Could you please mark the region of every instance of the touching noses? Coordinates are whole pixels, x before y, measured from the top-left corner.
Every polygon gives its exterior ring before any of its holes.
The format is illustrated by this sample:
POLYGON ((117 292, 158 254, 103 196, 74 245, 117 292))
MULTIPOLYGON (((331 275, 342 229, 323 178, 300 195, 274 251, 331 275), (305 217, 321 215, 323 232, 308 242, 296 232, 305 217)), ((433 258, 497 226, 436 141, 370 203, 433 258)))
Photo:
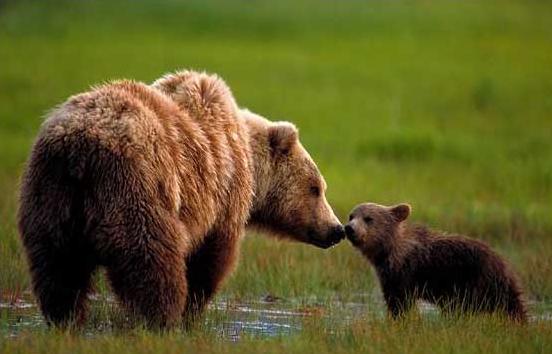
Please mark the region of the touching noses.
POLYGON ((347 236, 354 236, 354 231, 353 227, 349 224, 347 224, 346 226, 345 224, 344 230, 347 236))
POLYGON ((345 238, 345 231, 342 225, 341 224, 337 224, 333 229, 331 233, 331 239, 337 242, 345 238))

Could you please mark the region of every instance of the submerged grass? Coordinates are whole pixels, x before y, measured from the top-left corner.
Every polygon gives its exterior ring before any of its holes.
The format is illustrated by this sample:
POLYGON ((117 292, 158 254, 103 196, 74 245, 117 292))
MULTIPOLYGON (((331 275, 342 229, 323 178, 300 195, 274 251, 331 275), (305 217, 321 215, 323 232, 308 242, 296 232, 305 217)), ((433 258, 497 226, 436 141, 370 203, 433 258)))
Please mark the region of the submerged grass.
MULTIPOLYGON (((104 80, 124 77, 150 82, 167 71, 183 68, 203 69, 223 75, 241 104, 274 119, 289 119, 299 126, 302 140, 320 167, 329 185, 328 198, 342 220, 356 203, 368 200, 388 204, 408 200, 414 207, 413 221, 484 239, 510 260, 519 272, 531 299, 549 301, 552 297, 552 148, 552 49, 551 3, 539 1, 497 0, 481 2, 418 1, 186 1, 91 1, 0 1, 0 299, 16 298, 30 286, 15 222, 18 177, 45 112, 68 97, 104 80)), ((550 352, 551 330, 548 322, 537 322, 525 327, 516 327, 491 319, 456 321, 441 320, 391 324, 375 317, 338 327, 320 320, 306 325, 298 335, 269 339, 246 338, 230 347, 206 330, 187 335, 173 334, 162 336, 138 331, 87 338, 49 331, 28 333, 10 341, 0 340, 2 352, 179 352, 184 350, 214 352, 302 351, 435 352, 550 352)), ((360 292, 372 292, 377 285, 367 263, 346 242, 326 251, 251 234, 244 240, 240 265, 225 287, 220 297, 235 300, 274 296, 328 304, 335 299, 345 301, 360 292)))

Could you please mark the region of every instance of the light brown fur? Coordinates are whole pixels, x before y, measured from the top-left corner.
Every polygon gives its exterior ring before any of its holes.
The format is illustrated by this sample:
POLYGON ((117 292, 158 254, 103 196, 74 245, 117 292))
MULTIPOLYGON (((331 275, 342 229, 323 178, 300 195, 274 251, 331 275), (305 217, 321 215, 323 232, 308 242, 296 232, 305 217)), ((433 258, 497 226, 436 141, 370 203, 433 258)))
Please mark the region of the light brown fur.
POLYGON ((246 110, 242 110, 242 115, 246 120, 251 139, 250 143, 254 158, 254 180, 256 181, 255 196, 251 210, 250 227, 266 231, 274 235, 313 244, 325 248, 334 244, 332 240, 339 241, 333 233, 338 236, 342 233, 339 221, 325 198, 326 183, 316 165, 308 153, 299 141, 297 128, 288 122, 269 123, 263 118, 246 110), (328 235, 321 238, 317 235, 328 235))
POLYGON ((118 81, 97 87, 88 92, 74 96, 51 113, 45 122, 34 146, 22 182, 19 228, 29 261, 35 294, 47 321, 60 325, 84 320, 91 275, 98 266, 106 266, 113 289, 123 304, 154 327, 171 327, 183 317, 193 319, 216 292, 236 262, 240 239, 246 225, 257 227, 297 240, 328 248, 343 237, 343 230, 324 197, 325 184, 315 164, 298 140, 297 129, 289 123, 274 123, 238 107, 227 85, 217 76, 188 71, 167 75, 150 86, 132 81, 118 81))

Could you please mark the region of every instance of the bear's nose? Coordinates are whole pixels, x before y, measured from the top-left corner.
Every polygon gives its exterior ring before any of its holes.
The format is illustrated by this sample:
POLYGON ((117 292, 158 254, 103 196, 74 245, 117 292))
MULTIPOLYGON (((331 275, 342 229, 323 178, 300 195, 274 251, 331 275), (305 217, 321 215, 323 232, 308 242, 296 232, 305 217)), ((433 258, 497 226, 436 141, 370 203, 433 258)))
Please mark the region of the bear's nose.
POLYGON ((343 226, 339 224, 339 225, 336 226, 333 233, 335 238, 338 240, 344 239, 345 237, 345 232, 343 226))
POLYGON ((354 236, 354 231, 353 227, 348 224, 345 227, 345 232, 349 237, 354 236))

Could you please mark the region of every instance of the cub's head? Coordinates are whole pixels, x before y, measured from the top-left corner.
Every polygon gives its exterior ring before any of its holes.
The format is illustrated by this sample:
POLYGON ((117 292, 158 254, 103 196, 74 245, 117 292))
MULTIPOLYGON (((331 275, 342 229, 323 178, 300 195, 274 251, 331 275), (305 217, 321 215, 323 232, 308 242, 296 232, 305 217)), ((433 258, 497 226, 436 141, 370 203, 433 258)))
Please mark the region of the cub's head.
POLYGON ((323 248, 327 248, 338 243, 345 237, 343 227, 328 203, 325 196, 327 185, 315 163, 300 142, 298 132, 295 126, 287 122, 270 122, 263 118, 252 113, 244 110, 243 115, 246 119, 249 131, 252 161, 255 169, 255 182, 256 186, 255 197, 250 220, 251 225, 259 227, 279 236, 311 244, 323 248))
POLYGON ((351 211, 348 222, 345 226, 345 231, 350 242, 368 256, 374 255, 392 243, 400 224, 407 219, 411 211, 410 205, 404 203, 389 207, 371 203, 365 203, 357 206, 351 211))

